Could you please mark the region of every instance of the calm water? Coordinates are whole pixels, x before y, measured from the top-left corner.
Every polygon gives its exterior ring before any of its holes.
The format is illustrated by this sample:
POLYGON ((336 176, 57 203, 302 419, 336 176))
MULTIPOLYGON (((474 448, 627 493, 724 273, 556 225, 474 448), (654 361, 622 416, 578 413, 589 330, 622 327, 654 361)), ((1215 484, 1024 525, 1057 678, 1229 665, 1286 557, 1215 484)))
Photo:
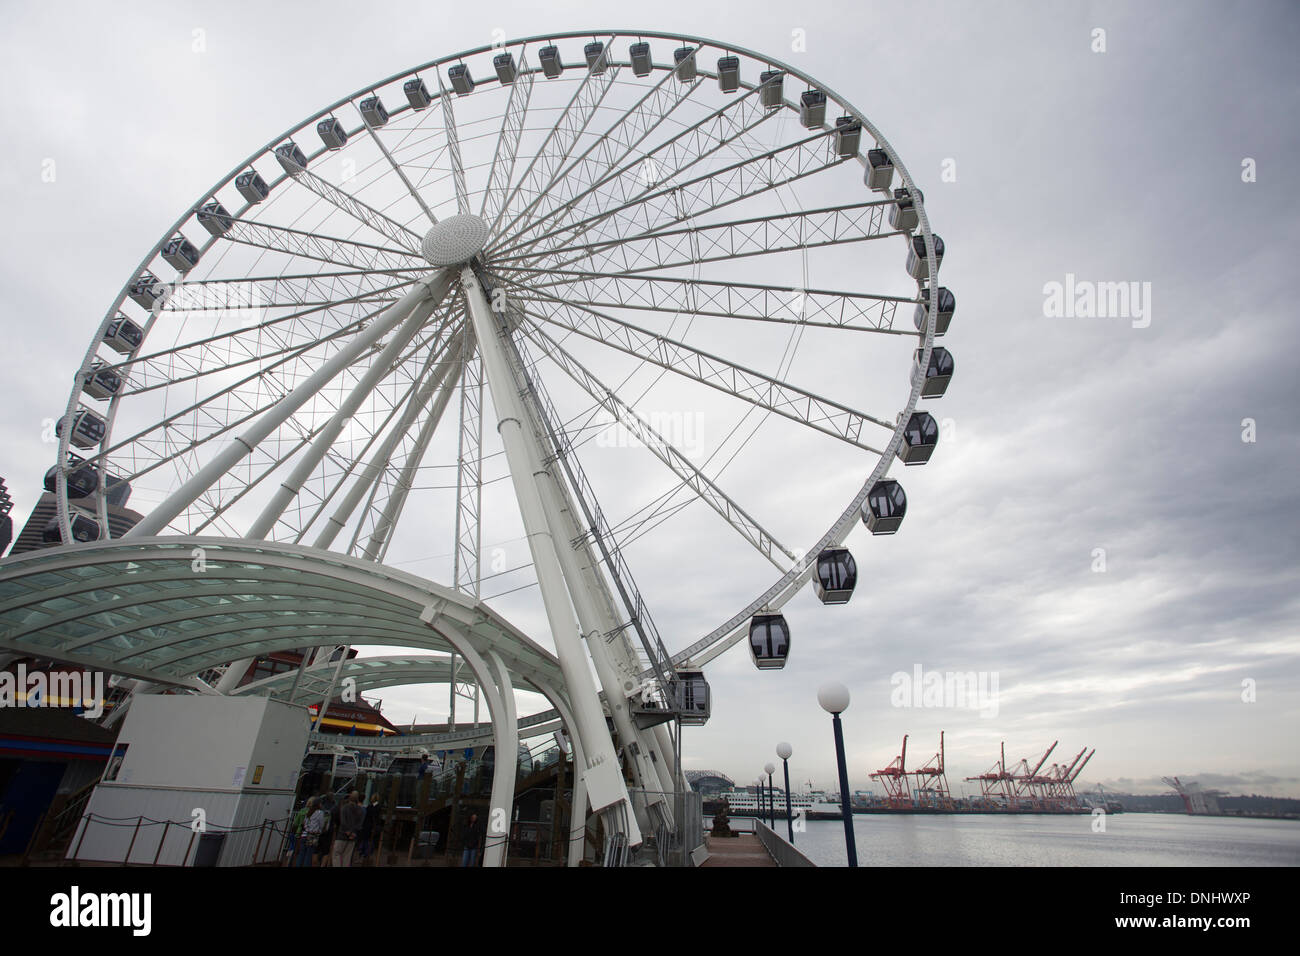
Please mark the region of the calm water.
MULTIPOLYGON (((1105 817, 1106 833, 1093 833, 1091 816, 914 816, 854 815, 855 835, 859 866, 1300 866, 1300 822, 1199 817, 1168 814, 1126 813, 1105 817)), ((846 866, 843 824, 838 821, 808 821, 806 833, 795 833, 795 845, 819 866, 846 866)), ((778 833, 785 834, 785 822, 778 819, 778 833)))

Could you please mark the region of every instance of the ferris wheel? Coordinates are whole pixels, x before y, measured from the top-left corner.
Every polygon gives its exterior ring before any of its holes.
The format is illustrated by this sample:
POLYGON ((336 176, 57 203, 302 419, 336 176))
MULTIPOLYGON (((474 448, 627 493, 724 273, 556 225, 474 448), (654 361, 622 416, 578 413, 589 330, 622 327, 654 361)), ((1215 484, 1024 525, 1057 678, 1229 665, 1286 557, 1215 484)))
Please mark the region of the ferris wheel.
POLYGON ((45 479, 59 506, 46 537, 56 543, 170 533, 291 542, 380 562, 433 549, 440 564, 428 576, 490 603, 539 592, 554 641, 586 636, 605 693, 672 685, 684 721, 708 717, 701 666, 745 639, 760 670, 783 667, 792 644, 783 606, 809 581, 823 604, 848 602, 858 573, 845 541, 860 523, 872 536, 897 532, 908 501, 890 466, 924 464, 938 443, 938 423, 919 403, 943 395, 955 366, 936 339, 948 330, 956 300, 937 280, 945 250, 902 159, 860 110, 798 68, 722 42, 677 34, 606 32, 531 37, 440 58, 342 98, 256 150, 183 212, 129 277, 90 341, 59 425, 58 458, 45 479), (738 598, 729 613, 700 622, 687 591, 662 587, 676 575, 738 598), (496 568, 494 540, 521 521, 528 557, 496 568), (681 602, 697 623, 665 639, 648 611, 681 602), (643 594, 631 567, 660 588, 643 594))

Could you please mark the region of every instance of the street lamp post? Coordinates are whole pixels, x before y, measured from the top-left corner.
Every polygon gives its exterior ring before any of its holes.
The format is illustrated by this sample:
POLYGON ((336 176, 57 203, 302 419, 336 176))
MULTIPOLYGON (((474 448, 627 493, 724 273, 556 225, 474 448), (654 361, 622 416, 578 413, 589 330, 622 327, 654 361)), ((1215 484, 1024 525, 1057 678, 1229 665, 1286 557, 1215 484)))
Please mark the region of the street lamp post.
POLYGON ((774 832, 775 830, 775 809, 774 790, 772 778, 775 768, 773 764, 769 762, 765 765, 764 769, 768 778, 768 801, 769 823, 774 832))
POLYGON ((793 845, 794 839, 792 821, 788 761, 793 752, 790 744, 783 742, 777 745, 777 755, 783 761, 786 811, 787 826, 789 842, 793 845))
POLYGON ((849 867, 858 867, 851 806, 849 795, 847 771, 840 714, 847 709, 850 699, 849 691, 844 685, 837 682, 829 682, 821 687, 818 692, 819 705, 832 715, 838 766, 842 816, 844 825, 848 863, 849 867))

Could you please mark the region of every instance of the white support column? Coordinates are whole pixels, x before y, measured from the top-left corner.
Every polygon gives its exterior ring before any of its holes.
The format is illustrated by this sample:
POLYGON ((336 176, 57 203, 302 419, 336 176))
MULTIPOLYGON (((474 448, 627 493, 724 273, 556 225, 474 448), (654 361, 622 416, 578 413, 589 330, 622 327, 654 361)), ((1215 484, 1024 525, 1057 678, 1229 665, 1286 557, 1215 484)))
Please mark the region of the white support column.
POLYGON ((560 714, 563 725, 566 729, 573 751, 573 761, 575 772, 573 783, 568 843, 567 866, 577 868, 585 857, 586 843, 587 798, 583 776, 575 770, 583 765, 583 754, 580 740, 573 731, 574 723, 571 711, 559 693, 547 685, 537 685, 540 691, 560 714))
MULTIPOLYGON (((464 337, 451 357, 456 374, 445 376, 430 413, 424 420, 404 467, 363 551, 365 559, 381 561, 386 552, 392 531, 403 509, 417 470, 422 459, 456 388, 460 373, 458 359, 464 353, 464 337)), ((355 533, 361 532, 359 525, 355 533)))
POLYGON ((517 785, 519 761, 519 741, 516 709, 513 688, 509 672, 496 651, 488 651, 488 658, 495 672, 500 708, 493 710, 493 728, 496 757, 484 848, 484 866, 504 866, 513 814, 513 799, 517 785))
POLYGON ((345 526, 361 500, 367 493, 382 470, 389 462, 394 449, 436 390, 442 387, 449 371, 458 364, 459 345, 453 345, 451 350, 436 366, 427 382, 411 400, 401 419, 373 454, 363 469, 362 473, 349 489, 316 538, 314 547, 327 550, 345 526))
POLYGON ((485 867, 504 866, 509 824, 513 811, 513 799, 516 782, 518 759, 518 731, 513 692, 508 672, 495 652, 488 652, 497 668, 497 675, 467 638, 450 628, 439 626, 437 607, 430 605, 421 613, 421 620, 436 631, 465 659, 475 676, 487 700, 493 731, 493 743, 495 750, 495 767, 486 832, 492 834, 493 816, 504 817, 505 834, 485 843, 483 861, 485 867), (505 750, 508 746, 509 763, 505 764, 505 750), (505 692, 500 691, 498 680, 503 681, 505 692), (509 774, 504 771, 505 765, 509 767, 509 774))
MULTIPOLYGON (((570 595, 539 487, 540 457, 531 428, 526 427, 527 413, 521 406, 518 384, 500 339, 501 334, 484 291, 471 266, 461 268, 461 282, 467 298, 482 361, 529 544, 531 555, 578 731, 588 764, 584 772, 594 808, 599 812, 622 803, 627 807, 626 820, 628 846, 637 846, 642 840, 590 670, 570 601, 570 595)), ((610 813, 611 828, 619 826, 619 814, 610 813)))
POLYGON ((320 366, 313 374, 258 418, 254 425, 224 448, 126 534, 122 538, 155 536, 272 433, 341 371, 407 317, 414 307, 429 297, 440 302, 448 290, 451 272, 441 268, 431 276, 418 282, 412 290, 378 316, 366 330, 320 366))

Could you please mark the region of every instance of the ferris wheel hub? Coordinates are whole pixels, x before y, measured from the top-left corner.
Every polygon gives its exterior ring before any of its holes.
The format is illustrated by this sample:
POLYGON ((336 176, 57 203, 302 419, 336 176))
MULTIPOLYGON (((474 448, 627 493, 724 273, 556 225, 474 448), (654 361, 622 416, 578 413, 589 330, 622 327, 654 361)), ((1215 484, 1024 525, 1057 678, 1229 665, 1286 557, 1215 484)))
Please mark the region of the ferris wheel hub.
POLYGON ((482 251, 487 241, 489 230, 488 222, 476 215, 464 214, 449 217, 434 225, 427 233, 421 245, 421 253, 429 263, 437 267, 449 267, 463 264, 482 251))

